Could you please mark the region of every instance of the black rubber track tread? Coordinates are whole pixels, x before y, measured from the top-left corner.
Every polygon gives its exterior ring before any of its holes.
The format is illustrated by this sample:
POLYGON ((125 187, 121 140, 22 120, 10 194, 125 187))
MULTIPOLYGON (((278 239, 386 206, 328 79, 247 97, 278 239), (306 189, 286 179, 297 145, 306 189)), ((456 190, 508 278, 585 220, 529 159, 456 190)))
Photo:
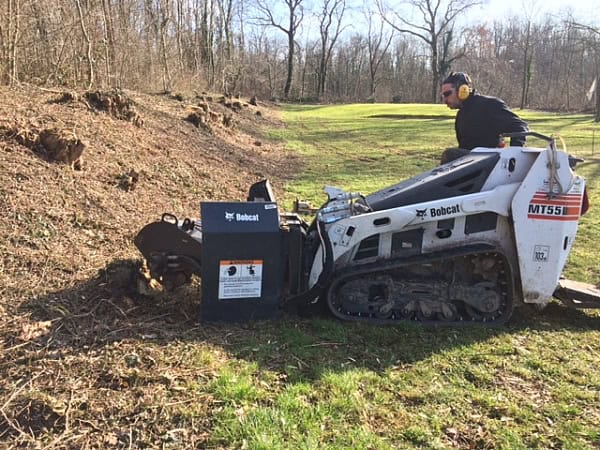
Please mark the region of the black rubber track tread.
POLYGON ((514 309, 514 284, 513 269, 507 258, 497 247, 486 244, 475 244, 445 251, 423 254, 407 258, 378 261, 358 266, 346 267, 334 272, 332 281, 327 291, 327 304, 329 309, 334 316, 342 320, 376 324, 396 324, 409 321, 429 326, 449 326, 453 327, 472 326, 484 326, 495 327, 505 324, 510 318, 514 309), (434 320, 422 320, 398 318, 384 319, 366 315, 358 316, 338 311, 335 305, 333 293, 344 280, 352 279, 360 275, 384 274, 388 271, 408 266, 445 260, 464 256, 485 254, 494 253, 502 258, 505 268, 505 282, 507 286, 505 308, 501 315, 493 320, 458 320, 454 321, 434 320))

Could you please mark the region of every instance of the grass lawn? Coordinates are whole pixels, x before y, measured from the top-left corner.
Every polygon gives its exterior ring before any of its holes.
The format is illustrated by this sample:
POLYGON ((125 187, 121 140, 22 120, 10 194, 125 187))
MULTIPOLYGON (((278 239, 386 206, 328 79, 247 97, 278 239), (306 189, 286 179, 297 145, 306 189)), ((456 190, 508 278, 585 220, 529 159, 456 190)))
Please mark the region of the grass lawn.
MULTIPOLYGON (((47 341, 31 338, 27 347, 0 342, 6 383, 0 389, 0 448, 321 449, 394 449, 398 448, 519 449, 539 448, 590 449, 600 447, 600 312, 570 310, 555 302, 542 311, 520 312, 505 327, 423 327, 411 322, 387 327, 341 322, 327 316, 304 318, 289 314, 275 320, 244 323, 199 323, 195 320, 198 283, 151 301, 113 296, 108 280, 119 275, 109 266, 96 279, 35 300, 52 314, 54 328, 47 341), (74 309, 79 300, 92 309, 74 309)), ((366 193, 399 181, 434 166, 443 148, 454 144, 452 112, 443 107, 416 105, 352 105, 344 106, 285 106, 286 128, 271 131, 272 136, 285 140, 288 150, 301 157, 297 177, 289 181, 284 194, 288 208, 297 195, 319 205, 325 198, 321 186, 328 184, 366 193)), ((592 282, 600 281, 598 246, 600 215, 599 172, 600 130, 584 115, 563 116, 528 111, 523 114, 538 132, 563 134, 571 152, 588 158, 578 171, 587 178, 592 208, 584 218, 566 273, 572 278, 592 282), (594 128, 599 142, 593 154, 591 145, 594 128)), ((45 318, 32 314, 33 325, 52 326, 45 318)))
MULTIPOLYGON (((285 319, 229 331, 226 360, 213 360, 217 375, 207 389, 220 404, 211 439, 215 445, 246 448, 356 448, 373 449, 400 448, 597 448, 600 444, 600 313, 569 310, 554 302, 541 313, 517 314, 510 324, 501 328, 423 328, 410 323, 390 328, 343 323, 330 319, 285 319)), ((287 129, 272 134, 286 140, 291 152, 300 152, 304 158, 303 171, 285 187, 288 204, 297 196, 319 203, 325 199, 320 187, 329 184, 367 193, 434 166, 442 148, 454 144, 452 112, 441 107, 414 105, 351 105, 347 106, 288 106, 285 112, 287 129)), ((597 245, 599 214, 594 207, 600 199, 597 177, 600 150, 593 155, 589 142, 595 126, 587 115, 564 116, 526 111, 523 115, 537 132, 548 133, 559 132, 566 140, 570 152, 587 157, 579 172, 587 177, 593 207, 583 221, 567 273, 581 280, 599 281, 597 245)))
MULTIPOLYGON (((286 187, 286 206, 290 209, 295 198, 308 199, 316 205, 322 204, 326 197, 322 190, 323 185, 334 185, 350 191, 358 191, 366 194, 393 184, 436 166, 443 149, 455 145, 454 124, 455 112, 442 105, 353 104, 326 106, 286 106, 284 116, 288 128, 271 132, 272 136, 284 139, 290 150, 302 154, 306 165, 296 179, 290 181, 286 187)), ((600 279, 600 247, 597 240, 600 235, 600 124, 594 123, 591 115, 577 114, 562 114, 533 111, 518 112, 529 124, 531 130, 547 135, 561 136, 568 152, 586 160, 577 167, 577 172, 586 177, 592 209, 583 217, 573 253, 565 272, 567 276, 578 280, 597 283, 600 279)), ((529 145, 545 147, 544 142, 530 137, 529 145)), ((558 139, 559 148, 563 145, 558 139)))
MULTIPOLYGON (((220 176, 247 161, 241 147, 225 159, 209 159, 199 185, 211 188, 198 199, 191 170, 197 154, 191 151, 187 161, 166 151, 198 132, 173 115, 172 127, 159 122, 145 128, 149 140, 141 148, 149 165, 136 192, 111 193, 117 186, 110 171, 58 169, 10 145, 4 153, 14 169, 0 186, 0 198, 6 199, 5 230, 0 245, 12 250, 0 257, 1 292, 7 297, 0 305, 0 448, 83 449, 336 449, 457 448, 461 449, 600 448, 600 312, 570 310, 555 302, 542 312, 521 312, 503 327, 428 328, 409 322, 388 327, 342 322, 325 315, 306 319, 290 313, 269 321, 236 324, 198 322, 199 282, 151 299, 130 294, 132 260, 125 256, 124 242, 133 239, 134 217, 157 217, 150 206, 170 201, 176 213, 186 197, 196 202, 214 198, 226 182, 220 176), (12 209, 24 193, 40 193, 25 202, 32 207, 12 209), (172 135, 154 134, 161 127, 179 130, 172 135), (110 215, 109 207, 124 207, 120 214, 110 215), (152 192, 161 199, 146 205, 152 192), (160 170, 174 182, 155 175, 160 170), (56 251, 65 257, 50 258, 56 251), (232 166, 221 172, 223 162, 232 166)), ((453 112, 441 106, 396 105, 292 106, 283 107, 287 127, 268 132, 283 141, 299 167, 282 194, 288 209, 296 196, 320 205, 325 199, 322 188, 326 184, 368 193, 434 167, 443 148, 454 145, 453 112)), ((526 111, 522 113, 537 132, 563 134, 571 152, 587 158, 578 171, 587 177, 592 210, 581 221, 580 231, 566 271, 574 279, 599 283, 600 189, 600 129, 587 115, 561 115, 526 111)), ((106 126, 120 137, 122 129, 111 118, 106 126)), ((98 139, 98 149, 112 155, 114 148, 98 139)), ((118 158, 111 161, 123 168, 135 167, 118 158)), ((277 164, 267 171, 286 170, 290 164, 277 164)), ((256 155, 269 155, 265 145, 256 155)))

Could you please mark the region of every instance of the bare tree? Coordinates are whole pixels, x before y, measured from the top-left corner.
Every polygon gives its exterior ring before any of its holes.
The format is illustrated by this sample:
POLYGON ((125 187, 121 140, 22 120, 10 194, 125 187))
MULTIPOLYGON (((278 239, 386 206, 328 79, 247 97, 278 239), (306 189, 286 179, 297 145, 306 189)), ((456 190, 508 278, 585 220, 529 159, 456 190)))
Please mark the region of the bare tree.
POLYGON ((198 69, 204 66, 207 76, 209 85, 213 85, 215 81, 215 57, 213 48, 214 36, 214 19, 215 9, 212 0, 194 0, 195 28, 195 46, 199 54, 197 64, 198 69))
POLYGON ((368 77, 367 71, 369 61, 367 47, 364 37, 356 32, 350 39, 347 45, 340 49, 337 54, 337 73, 336 92, 343 98, 357 100, 370 94, 368 93, 363 93, 363 85, 364 79, 368 77))
POLYGON ((170 0, 158 0, 155 7, 151 1, 146 0, 146 11, 150 18, 152 26, 154 30, 155 36, 159 43, 159 51, 162 68, 162 80, 163 90, 166 92, 170 90, 172 85, 172 79, 168 53, 167 32, 169 24, 171 20, 171 5, 170 0))
POLYGON ((223 31, 224 37, 222 46, 225 52, 224 57, 228 60, 232 59, 233 49, 232 23, 234 8, 233 10, 234 4, 233 0, 218 0, 218 7, 220 15, 220 20, 223 31))
POLYGON ((523 109, 527 105, 529 90, 533 69, 533 60, 532 29, 531 31, 532 24, 530 20, 528 20, 525 27, 525 35, 523 53, 523 66, 521 95, 520 108, 523 109))
MULTIPOLYGON (((267 97, 282 96, 286 84, 287 95, 313 98, 323 95, 337 101, 355 101, 374 96, 389 95, 395 101, 425 102, 436 96, 439 80, 462 54, 462 69, 472 74, 484 92, 499 96, 511 104, 535 108, 578 111, 594 108, 596 120, 600 120, 600 100, 594 88, 600 83, 600 34, 597 23, 583 24, 568 16, 563 18, 545 16, 542 22, 533 15, 502 20, 491 25, 472 23, 468 29, 459 31, 453 19, 479 0, 406 0, 414 16, 402 15, 400 8, 384 18, 372 13, 360 23, 365 25, 346 39, 340 33, 352 12, 349 0, 315 0, 314 31, 303 36, 302 54, 298 51, 299 25, 308 10, 308 0, 260 0, 266 11, 241 0, 0 0, 0 64, 0 82, 4 84, 19 82, 72 86, 118 86, 141 90, 170 89, 184 85, 205 90, 219 90, 267 97), (404 33, 391 45, 388 25, 386 19, 404 33), (251 20, 258 12, 262 12, 262 21, 251 20)), ((384 11, 383 1, 400 5, 402 0, 380 0, 379 12, 384 11)))
POLYGON ((234 45, 234 16, 237 8, 242 6, 233 0, 217 0, 218 14, 216 21, 216 31, 217 39, 216 46, 218 50, 219 71, 222 75, 221 80, 222 89, 227 92, 233 92, 238 90, 240 81, 244 73, 244 66, 236 60, 236 54, 241 54, 243 51, 235 52, 234 45))
POLYGON ((289 94, 291 87, 294 68, 294 61, 295 39, 298 29, 304 17, 304 9, 302 4, 304 0, 283 0, 288 12, 286 19, 279 18, 276 13, 277 9, 277 5, 270 5, 264 0, 257 0, 256 5, 259 15, 257 18, 260 24, 277 28, 286 34, 288 42, 287 63, 287 75, 284 90, 284 98, 289 98, 289 94), (284 20, 287 20, 287 24, 284 24, 284 20))
POLYGON ((106 81, 109 86, 112 86, 113 73, 113 66, 116 60, 116 51, 115 34, 112 16, 111 3, 109 0, 101 0, 102 8, 102 12, 104 31, 103 41, 105 46, 105 57, 106 61, 105 65, 106 75, 106 81))
POLYGON ((87 89, 90 90, 94 83, 94 66, 92 54, 93 49, 92 45, 92 41, 88 33, 85 22, 80 0, 74 0, 77 8, 80 26, 82 33, 86 43, 86 57, 88 72, 88 84, 87 89))
POLYGON ((0 24, 0 42, 2 49, 2 54, 0 60, 0 68, 2 72, 2 77, 11 85, 18 81, 18 43, 20 38, 21 26, 21 0, 8 0, 8 5, 5 18, 0 24))
POLYGON ((592 85, 595 89, 595 105, 594 122, 600 122, 600 44, 600 27, 593 26, 575 22, 570 23, 575 28, 583 31, 587 33, 587 40, 593 53, 594 61, 595 76, 592 85))
POLYGON ((454 27, 452 26, 443 34, 440 49, 440 54, 438 67, 439 69, 439 78, 440 80, 447 75, 451 68, 453 62, 465 56, 467 50, 463 47, 461 50, 457 51, 453 48, 454 38, 454 27))
POLYGON ((534 26, 533 22, 536 15, 539 10, 538 0, 522 0, 521 9, 526 20, 524 32, 523 47, 523 70, 522 75, 520 108, 522 109, 527 106, 530 86, 533 73, 533 65, 535 48, 536 46, 534 40, 535 30, 532 29, 534 26))
POLYGON ((481 4, 481 0, 409 0, 408 4, 418 11, 421 20, 407 20, 397 10, 392 10, 385 4, 386 0, 376 0, 381 16, 398 32, 409 34, 418 38, 426 43, 430 52, 430 68, 432 75, 431 101, 436 102, 438 98, 438 91, 443 67, 440 64, 440 48, 443 36, 451 30, 457 17, 474 6, 481 4))
POLYGON ((185 69, 185 65, 183 53, 183 42, 184 14, 184 9, 185 5, 183 0, 175 0, 175 17, 174 21, 175 25, 175 36, 177 47, 178 61, 178 65, 180 72, 184 73, 185 69))
POLYGON ((393 33, 386 34, 384 27, 384 21, 379 18, 378 23, 374 23, 374 14, 366 10, 365 15, 368 25, 367 43, 368 47, 369 63, 370 98, 375 99, 379 68, 388 50, 393 38, 393 33))
POLYGON ((18 81, 18 64, 17 59, 18 45, 20 34, 20 18, 21 0, 13 0, 14 4, 14 22, 13 33, 11 39, 11 81, 14 82, 18 81))
POLYGON ((317 93, 320 98, 325 93, 325 87, 327 70, 335 44, 344 28, 342 26, 342 22, 346 7, 346 0, 323 0, 320 19, 320 32, 321 50, 318 71, 318 82, 317 93))

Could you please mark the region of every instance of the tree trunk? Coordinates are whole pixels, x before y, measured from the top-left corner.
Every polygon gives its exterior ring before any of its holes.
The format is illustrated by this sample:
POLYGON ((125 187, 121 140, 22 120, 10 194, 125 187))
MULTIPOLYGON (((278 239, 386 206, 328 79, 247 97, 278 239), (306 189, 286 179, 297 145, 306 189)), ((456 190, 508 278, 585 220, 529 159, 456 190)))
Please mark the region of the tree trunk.
POLYGON ((326 42, 322 41, 321 52, 319 63, 317 86, 317 93, 319 98, 324 94, 325 90, 325 83, 327 67, 326 42))
POLYGON ((524 50, 523 61, 523 69, 522 84, 521 97, 520 108, 523 109, 525 108, 527 101, 528 86, 530 77, 529 73, 530 69, 530 58, 529 54, 530 46, 530 32, 531 22, 528 21, 527 25, 525 46, 524 50))
POLYGON ((167 52, 166 37, 166 26, 168 23, 168 19, 164 18, 161 23, 160 36, 161 50, 161 54, 163 66, 163 87, 165 92, 168 92, 171 88, 172 81, 169 64, 167 52))
POLYGON ((114 41, 114 31, 112 28, 112 20, 109 9, 111 5, 107 5, 107 0, 102 0, 102 16, 104 24, 104 37, 105 63, 105 69, 106 83, 108 86, 112 86, 111 80, 112 78, 112 66, 115 60, 114 41))
POLYGON ((176 15, 175 19, 176 31, 175 29, 176 35, 177 50, 179 71, 183 73, 185 69, 185 66, 183 54, 182 31, 183 25, 183 5, 181 0, 176 0, 176 15))
POLYGON ((223 27, 223 31, 225 38, 225 43, 224 47, 226 60, 230 62, 232 57, 233 51, 233 47, 232 32, 231 28, 232 24, 232 18, 233 0, 222 0, 219 2, 219 6, 222 17, 223 27))
POLYGON ((596 55, 595 62, 596 74, 595 78, 596 82, 595 97, 596 95, 595 109, 595 113, 594 122, 600 122, 600 49, 596 49, 596 55))
POLYGON ((15 27, 15 0, 8 0, 8 11, 6 24, 3 24, 3 28, 7 30, 2 29, 1 37, 2 41, 2 59, 0 62, 0 68, 2 68, 2 81, 7 83, 9 85, 13 85, 12 71, 13 63, 12 59, 14 42, 13 37, 13 30, 15 27))
POLYGON ((78 10, 80 27, 84 38, 86 42, 87 46, 86 56, 88 72, 88 84, 87 89, 90 90, 94 83, 94 71, 92 53, 92 42, 87 31, 81 6, 80 0, 75 0, 76 5, 78 10))
POLYGON ((153 8, 152 1, 146 0, 147 4, 145 10, 145 20, 143 31, 145 39, 145 53, 148 60, 142 62, 143 66, 146 70, 150 81, 154 83, 155 75, 155 66, 154 43, 158 36, 158 26, 157 28, 155 13, 152 8, 153 8))
POLYGON ((437 39, 433 38, 431 45, 432 52, 431 59, 432 82, 431 101, 434 103, 438 103, 439 101, 440 76, 439 65, 438 44, 437 39))
POLYGON ((274 89, 273 77, 272 72, 272 67, 270 63, 269 62, 267 66, 268 74, 268 82, 269 92, 269 96, 272 100, 273 97, 274 89))
POLYGON ((596 75, 596 113, 594 116, 594 122, 600 122, 600 82, 598 82, 598 75, 596 75))
POLYGON ((195 75, 199 75, 201 67, 202 59, 202 46, 201 21, 201 17, 199 4, 199 0, 195 0, 194 7, 194 65, 195 75))
POLYGON ((308 52, 306 49, 304 58, 301 62, 301 68, 302 66, 301 74, 300 91, 299 96, 301 101, 304 98, 305 94, 305 85, 306 73, 308 61, 308 52))
POLYGON ((293 33, 288 33, 288 42, 289 50, 288 48, 287 69, 287 74, 286 81, 284 89, 284 98, 287 100, 289 97, 289 93, 291 88, 293 72, 294 45, 294 37, 293 33))
POLYGON ((11 59, 11 85, 16 82, 18 82, 18 73, 17 52, 20 28, 20 0, 15 0, 14 21, 14 28, 13 35, 11 41, 11 52, 12 50, 11 59))
POLYGON ((213 46, 214 40, 214 6, 212 2, 213 1, 205 0, 205 9, 203 21, 204 29, 203 46, 205 53, 205 60, 208 71, 208 79, 210 86, 215 86, 216 74, 215 59, 213 46))

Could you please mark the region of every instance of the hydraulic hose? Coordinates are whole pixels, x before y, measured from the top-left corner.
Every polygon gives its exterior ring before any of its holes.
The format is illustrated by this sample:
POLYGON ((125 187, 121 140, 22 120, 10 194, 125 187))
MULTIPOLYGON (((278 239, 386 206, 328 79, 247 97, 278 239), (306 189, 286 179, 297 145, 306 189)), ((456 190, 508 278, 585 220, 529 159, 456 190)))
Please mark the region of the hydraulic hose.
POLYGON ((325 256, 323 264, 323 268, 316 283, 310 288, 286 300, 286 308, 293 306, 297 307, 310 304, 317 298, 321 296, 323 292, 330 282, 332 277, 334 264, 333 257, 333 250, 331 242, 325 228, 325 224, 317 219, 317 225, 319 234, 321 238, 325 256))

